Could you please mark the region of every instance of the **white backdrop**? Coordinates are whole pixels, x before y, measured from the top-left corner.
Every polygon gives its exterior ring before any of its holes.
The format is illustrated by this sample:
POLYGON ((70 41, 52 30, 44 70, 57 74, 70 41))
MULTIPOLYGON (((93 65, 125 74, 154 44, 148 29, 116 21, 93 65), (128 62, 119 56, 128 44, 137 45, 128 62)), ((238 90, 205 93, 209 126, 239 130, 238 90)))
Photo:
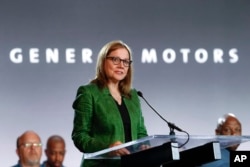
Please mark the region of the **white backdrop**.
MULTIPOLYGON (((53 134, 59 134, 65 138, 67 146, 67 152, 64 163, 67 167, 75 167, 79 166, 82 154, 75 148, 71 139, 73 116, 74 112, 71 106, 74 99, 78 86, 85 84, 94 77, 94 70, 98 51, 106 42, 116 39, 120 39, 127 43, 132 49, 134 54, 133 65, 135 69, 134 76, 134 87, 141 91, 152 106, 167 120, 174 123, 192 135, 213 135, 218 117, 228 112, 236 114, 242 122, 244 135, 250 135, 249 113, 250 95, 250 58, 249 54, 250 28, 250 2, 246 0, 237 1, 231 0, 212 0, 208 1, 190 0, 160 0, 118 1, 112 0, 100 1, 74 0, 76 1, 58 0, 51 1, 47 0, 40 1, 28 0, 19 1, 0 0, 0 113, 1 148, 0 150, 2 166, 10 166, 16 163, 18 159, 15 153, 15 144, 17 136, 27 130, 34 130, 40 135, 44 144, 49 136, 53 134)), ((169 134, 169 128, 142 100, 142 108, 149 134, 169 134)), ((243 144, 240 149, 250 150, 249 144, 243 144)), ((41 161, 45 159, 44 153, 41 161)))

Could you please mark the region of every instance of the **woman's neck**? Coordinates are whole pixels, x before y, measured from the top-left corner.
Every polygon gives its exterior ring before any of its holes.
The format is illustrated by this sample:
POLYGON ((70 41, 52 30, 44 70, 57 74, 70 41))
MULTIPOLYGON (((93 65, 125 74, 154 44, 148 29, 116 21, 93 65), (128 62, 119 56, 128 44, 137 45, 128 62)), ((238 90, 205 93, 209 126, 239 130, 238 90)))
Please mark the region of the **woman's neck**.
POLYGON ((119 90, 118 84, 115 84, 111 83, 113 84, 108 84, 108 87, 110 92, 112 96, 117 102, 119 105, 120 105, 122 101, 121 94, 119 90))

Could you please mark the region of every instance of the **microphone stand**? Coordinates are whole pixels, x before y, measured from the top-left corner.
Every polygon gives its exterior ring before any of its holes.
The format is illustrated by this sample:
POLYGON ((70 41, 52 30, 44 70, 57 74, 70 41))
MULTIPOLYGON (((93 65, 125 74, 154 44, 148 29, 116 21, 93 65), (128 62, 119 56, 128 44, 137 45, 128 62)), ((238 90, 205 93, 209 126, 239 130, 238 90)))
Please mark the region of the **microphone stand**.
MULTIPOLYGON (((147 101, 143 96, 142 92, 138 91, 137 92, 138 96, 140 96, 153 111, 163 120, 167 123, 170 129, 169 135, 174 136, 175 136, 175 134, 174 130, 178 130, 179 132, 183 132, 187 134, 188 137, 187 140, 181 145, 177 147, 179 148, 183 147, 187 142, 188 144, 189 138, 189 133, 188 133, 175 125, 173 123, 169 122, 158 113, 147 101)), ((176 142, 176 137, 174 137, 170 139, 172 142, 176 142)))
POLYGON ((158 113, 147 101, 144 97, 142 93, 143 92, 138 91, 137 93, 147 104, 159 117, 167 123, 170 129, 169 135, 173 135, 174 137, 175 133, 174 130, 176 129, 177 130, 181 132, 182 132, 184 131, 172 123, 170 122, 169 122, 158 113))

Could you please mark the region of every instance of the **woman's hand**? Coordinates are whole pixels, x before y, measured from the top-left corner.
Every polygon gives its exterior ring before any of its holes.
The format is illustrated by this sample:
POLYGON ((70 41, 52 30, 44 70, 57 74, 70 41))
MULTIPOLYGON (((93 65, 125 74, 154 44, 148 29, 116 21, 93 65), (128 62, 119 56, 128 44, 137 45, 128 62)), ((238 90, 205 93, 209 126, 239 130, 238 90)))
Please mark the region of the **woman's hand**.
MULTIPOLYGON (((126 148, 122 148, 111 152, 110 155, 113 156, 119 156, 131 154, 130 153, 126 148)), ((109 146, 110 148, 116 146, 123 144, 122 142, 118 141, 116 141, 116 142, 112 144, 109 146)))
POLYGON ((150 146, 145 144, 143 146, 142 144, 139 148, 139 150, 145 150, 150 148, 150 146))

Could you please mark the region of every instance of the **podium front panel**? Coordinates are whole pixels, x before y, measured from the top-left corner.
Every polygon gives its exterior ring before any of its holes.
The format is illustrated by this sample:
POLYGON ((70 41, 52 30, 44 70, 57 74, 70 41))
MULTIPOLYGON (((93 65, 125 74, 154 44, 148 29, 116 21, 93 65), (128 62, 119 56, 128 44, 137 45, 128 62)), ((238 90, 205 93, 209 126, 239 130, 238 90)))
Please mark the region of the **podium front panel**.
POLYGON ((126 143, 110 148, 109 148, 92 153, 84 153, 83 155, 83 159, 118 159, 122 158, 118 156, 116 157, 109 156, 110 152, 118 150, 122 148, 126 148, 132 153, 130 154, 136 153, 142 151, 139 149, 142 144, 148 144, 152 148, 171 142, 172 143, 177 143, 179 147, 180 146, 182 145, 184 146, 178 149, 179 152, 183 151, 203 145, 210 142, 219 142, 221 148, 225 148, 233 145, 238 144, 245 142, 250 141, 250 136, 223 136, 209 135, 211 136, 205 135, 194 135, 190 136, 184 135, 151 135, 153 136, 148 136, 137 140, 126 143))

